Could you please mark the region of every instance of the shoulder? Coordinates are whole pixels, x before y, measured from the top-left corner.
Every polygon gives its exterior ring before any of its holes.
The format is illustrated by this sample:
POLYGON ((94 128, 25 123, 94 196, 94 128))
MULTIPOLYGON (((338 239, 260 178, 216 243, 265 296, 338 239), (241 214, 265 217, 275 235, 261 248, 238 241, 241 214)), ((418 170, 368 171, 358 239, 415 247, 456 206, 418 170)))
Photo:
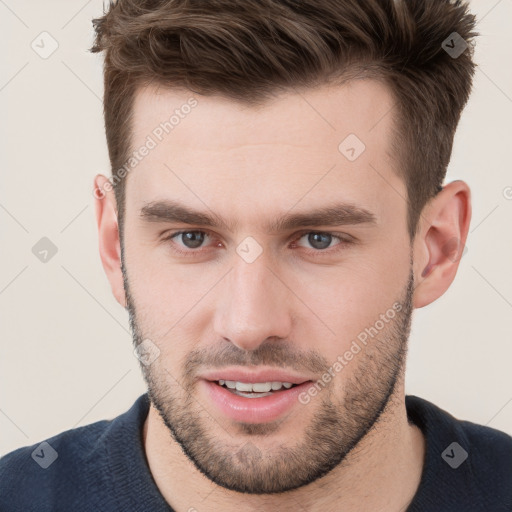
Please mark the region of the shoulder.
POLYGON ((423 476, 418 499, 435 494, 447 500, 452 499, 462 503, 467 503, 476 510, 512 510, 512 436, 493 428, 457 418, 448 412, 426 400, 409 394, 406 398, 406 406, 409 419, 422 429, 426 442, 426 456, 423 476))
POLYGON ((74 488, 76 493, 86 482, 88 470, 91 466, 101 465, 105 459, 101 439, 111 421, 104 420, 86 426, 66 431, 38 443, 20 448, 5 455, 0 459, 0 510, 12 511, 51 510, 53 505, 64 496, 72 503, 74 493, 69 491, 74 488))
POLYGON ((144 420, 149 406, 147 395, 141 395, 128 411, 112 419, 99 421, 85 426, 68 430, 40 442, 14 450, 0 458, 0 508, 1 512, 62 511, 72 510, 75 512, 119 510, 115 491, 117 482, 115 478, 122 478, 130 474, 128 460, 132 464, 138 463, 140 468, 142 464, 143 456, 139 437, 140 427, 144 420))
POLYGON ((475 423, 457 418, 433 403, 416 396, 410 395, 405 397, 409 417, 425 431, 429 434, 428 439, 444 442, 448 436, 455 436, 466 444, 469 449, 475 450, 474 456, 478 457, 479 461, 485 466, 489 463, 512 471, 512 437, 506 433, 488 426, 475 423))
POLYGON ((508 509, 512 511, 512 437, 506 433, 490 427, 458 419, 458 426, 467 441, 468 460, 471 455, 471 466, 475 481, 479 481, 482 491, 486 494, 491 493, 490 499, 502 494, 507 499, 508 509))

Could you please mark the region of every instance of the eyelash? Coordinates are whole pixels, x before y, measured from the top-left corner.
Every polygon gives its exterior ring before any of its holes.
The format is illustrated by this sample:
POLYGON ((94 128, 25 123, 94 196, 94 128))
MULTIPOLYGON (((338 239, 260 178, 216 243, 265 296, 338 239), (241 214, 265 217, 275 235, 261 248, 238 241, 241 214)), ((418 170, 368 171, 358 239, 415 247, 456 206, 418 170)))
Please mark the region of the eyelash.
MULTIPOLYGON (((311 249, 307 250, 308 255, 314 257, 319 257, 327 254, 332 255, 344 250, 347 248, 346 246, 354 243, 354 241, 331 232, 319 231, 305 231, 298 233, 298 237, 297 237, 291 242, 294 243, 298 241, 305 235, 310 234, 322 234, 329 235, 334 239, 336 239, 340 242, 331 248, 320 250, 311 249)), ((203 233, 210 237, 212 236, 210 232, 205 230, 196 230, 191 229, 187 230, 183 230, 170 233, 163 239, 164 242, 168 241, 172 243, 172 239, 182 234, 189 233, 203 233)), ((182 250, 175 247, 171 249, 184 257, 192 257, 203 251, 201 248, 197 249, 182 250)))

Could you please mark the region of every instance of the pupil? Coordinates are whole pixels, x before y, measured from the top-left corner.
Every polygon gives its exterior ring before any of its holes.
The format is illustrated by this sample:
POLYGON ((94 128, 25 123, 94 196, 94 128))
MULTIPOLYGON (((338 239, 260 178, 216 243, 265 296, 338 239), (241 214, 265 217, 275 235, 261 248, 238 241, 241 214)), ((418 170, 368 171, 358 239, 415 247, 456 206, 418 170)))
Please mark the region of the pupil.
POLYGON ((191 231, 182 234, 184 245, 190 248, 195 248, 200 247, 204 239, 204 233, 197 231, 191 231))
POLYGON ((323 249, 328 248, 331 242, 332 238, 331 234, 323 233, 311 233, 308 237, 308 242, 314 247, 318 249, 323 249), (321 240, 323 237, 323 241, 321 240))

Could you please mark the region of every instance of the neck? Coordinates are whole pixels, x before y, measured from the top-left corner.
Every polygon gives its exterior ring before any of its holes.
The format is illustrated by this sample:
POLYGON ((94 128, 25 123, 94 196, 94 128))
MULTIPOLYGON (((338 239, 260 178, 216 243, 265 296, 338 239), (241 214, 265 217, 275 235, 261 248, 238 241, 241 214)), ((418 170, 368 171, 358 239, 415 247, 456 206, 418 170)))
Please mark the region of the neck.
POLYGON ((156 410, 151 406, 143 429, 143 440, 149 467, 158 488, 171 507, 177 512, 208 510, 228 512, 239 511, 241 499, 247 511, 272 511, 295 512, 299 502, 303 511, 315 512, 375 510, 380 512, 404 510, 414 497, 420 483, 425 452, 425 441, 420 429, 408 423, 403 382, 395 388, 395 392, 376 424, 339 466, 320 479, 304 487, 281 494, 265 495, 241 494, 221 487, 211 481, 195 468, 172 437, 156 410))

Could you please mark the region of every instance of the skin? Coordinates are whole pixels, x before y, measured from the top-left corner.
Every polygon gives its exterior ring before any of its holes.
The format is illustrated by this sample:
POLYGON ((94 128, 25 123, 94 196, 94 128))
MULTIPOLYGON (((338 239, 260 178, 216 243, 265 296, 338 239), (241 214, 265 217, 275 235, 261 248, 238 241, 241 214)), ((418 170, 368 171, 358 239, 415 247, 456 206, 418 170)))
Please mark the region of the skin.
MULTIPOLYGON (((390 152, 393 117, 391 92, 372 79, 282 95, 255 109, 218 96, 204 97, 185 91, 149 87, 138 92, 134 106, 133 147, 137 149, 168 114, 194 96, 199 104, 128 174, 123 249, 120 244, 117 210, 113 191, 95 199, 101 260, 117 301, 129 311, 136 344, 148 337, 161 353, 150 366, 141 365, 152 402, 143 433, 148 464, 161 494, 176 511, 227 511, 243 510, 316 511, 405 510, 419 487, 426 447, 421 431, 407 421, 404 384, 405 358, 412 310, 432 303, 448 289, 456 274, 460 258, 446 246, 459 239, 459 256, 467 236, 471 214, 469 186, 460 180, 449 183, 424 207, 415 239, 411 245, 406 225, 406 186, 394 172, 397 164, 390 152), (276 422, 254 425, 228 419, 212 404, 199 385, 199 375, 213 362, 218 365, 275 368, 280 364, 315 381, 323 375, 315 361, 329 367, 350 348, 352 341, 398 301, 403 307, 307 405, 299 404, 276 422), (270 234, 264 224, 288 212, 306 212, 337 201, 351 202, 374 212, 377 223, 317 227, 270 234), (203 212, 213 212, 237 226, 232 229, 170 222, 146 222, 139 215, 146 203, 171 198, 203 212), (355 242, 335 251, 339 242, 335 237, 322 253, 306 234, 321 231, 352 238, 355 242), (363 141, 367 149, 352 163, 337 148, 350 132, 363 141), (209 233, 198 250, 189 248, 182 236, 165 242, 164 237, 182 229, 209 233), (235 250, 250 235, 263 250, 257 259, 249 264, 235 250), (180 256, 175 250, 203 251, 190 257, 180 256)), ((104 190, 107 177, 98 174, 93 186, 104 190)))

